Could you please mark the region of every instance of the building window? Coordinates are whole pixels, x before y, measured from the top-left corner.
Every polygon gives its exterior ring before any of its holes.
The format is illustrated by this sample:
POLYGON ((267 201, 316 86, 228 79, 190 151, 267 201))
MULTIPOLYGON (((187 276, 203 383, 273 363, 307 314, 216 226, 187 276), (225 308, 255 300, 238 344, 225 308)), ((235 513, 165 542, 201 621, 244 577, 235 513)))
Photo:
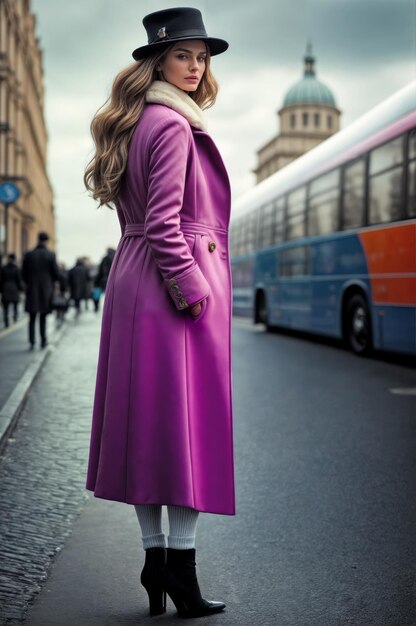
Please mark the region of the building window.
POLYGON ((302 117, 303 119, 303 125, 305 128, 308 124, 308 113, 303 113, 302 117))
POLYGON ((328 129, 332 129, 332 116, 328 115, 327 118, 327 127, 328 129))
POLYGON ((296 116, 295 114, 291 114, 290 118, 290 122, 291 128, 295 128, 296 122, 296 116))
POLYGON ((314 116, 314 123, 315 127, 319 127, 320 125, 320 115, 319 113, 315 113, 314 116))

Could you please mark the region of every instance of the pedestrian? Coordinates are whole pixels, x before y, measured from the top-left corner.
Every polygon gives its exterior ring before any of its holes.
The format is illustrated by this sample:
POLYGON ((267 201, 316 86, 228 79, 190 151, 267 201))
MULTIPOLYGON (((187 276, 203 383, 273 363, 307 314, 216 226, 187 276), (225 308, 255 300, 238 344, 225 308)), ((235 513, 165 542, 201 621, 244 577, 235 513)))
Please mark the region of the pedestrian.
POLYGON ((0 289, 3 312, 4 326, 9 327, 9 308, 11 304, 13 307, 13 321, 16 322, 18 318, 18 305, 20 301, 20 292, 22 289, 21 278, 21 274, 16 262, 16 256, 13 252, 8 255, 8 261, 0 270, 0 289))
POLYGON ((37 314, 39 317, 39 324, 41 340, 41 347, 45 348, 47 344, 46 327, 46 317, 51 311, 52 299, 54 288, 54 282, 59 280, 59 270, 57 265, 55 253, 47 249, 46 243, 49 239, 48 233, 42 231, 38 235, 38 245, 32 250, 25 253, 22 266, 22 277, 26 286, 26 292, 25 309, 29 314, 29 337, 30 349, 33 350, 35 343, 35 326, 37 314))
POLYGON ((100 303, 100 299, 102 294, 102 290, 100 287, 94 286, 91 292, 91 298, 93 301, 94 307, 94 311, 97 313, 99 310, 100 303))
POLYGON ((95 286, 100 287, 104 293, 106 288, 108 278, 113 260, 114 259, 115 251, 113 248, 109 247, 107 250, 106 254, 102 259, 99 266, 97 275, 95 281, 95 286))
POLYGON ((87 297, 89 278, 89 271, 82 258, 78 258, 74 267, 68 272, 68 282, 70 290, 70 297, 74 302, 77 316, 79 316, 81 309, 80 302, 87 297))
POLYGON ((94 302, 95 312, 98 312, 101 295, 105 292, 106 287, 108 278, 113 260, 115 255, 115 250, 108 246, 106 254, 102 259, 99 265, 98 269, 97 274, 94 281, 94 288, 92 292, 91 296, 94 302))
POLYGON ((228 176, 218 149, 207 132, 203 109, 213 105, 219 88, 210 69, 211 57, 227 50, 228 42, 207 36, 200 11, 192 8, 172 8, 148 14, 143 20, 149 43, 133 51, 134 62, 116 76, 109 101, 94 117, 91 127, 97 151, 87 167, 84 182, 100 205, 116 206, 122 233, 108 278, 102 321, 86 488, 98 497, 134 505, 141 531, 146 560, 139 579, 149 595, 150 615, 166 611, 166 591, 182 617, 197 617, 222 611, 224 602, 204 600, 197 582, 195 536, 199 512, 235 515, 231 365, 231 281, 228 232, 231 196, 228 176), (166 545, 162 523, 162 505, 167 505, 169 532, 166 545))
POLYGON ((52 308, 56 311, 56 318, 57 326, 60 326, 64 322, 66 313, 67 313, 69 306, 69 299, 66 294, 68 290, 68 272, 64 263, 58 263, 59 273, 59 279, 58 283, 55 287, 55 292, 54 292, 52 308))
POLYGON ((91 262, 89 257, 83 256, 81 259, 87 271, 87 280, 85 288, 83 294, 84 306, 85 310, 89 310, 88 304, 92 294, 92 282, 90 269, 91 267, 91 262))

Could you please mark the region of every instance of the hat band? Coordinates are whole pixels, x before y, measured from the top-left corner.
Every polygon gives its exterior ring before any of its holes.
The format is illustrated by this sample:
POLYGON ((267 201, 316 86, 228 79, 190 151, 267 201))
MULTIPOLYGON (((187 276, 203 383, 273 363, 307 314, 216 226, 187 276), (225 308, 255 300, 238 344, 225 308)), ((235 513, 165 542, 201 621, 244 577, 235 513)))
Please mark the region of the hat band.
POLYGON ((162 28, 158 30, 155 38, 147 43, 151 44, 155 43, 169 39, 176 39, 182 37, 192 38, 193 36, 207 38, 207 34, 205 30, 201 29, 189 29, 177 31, 170 31, 170 33, 166 33, 166 28, 162 28))

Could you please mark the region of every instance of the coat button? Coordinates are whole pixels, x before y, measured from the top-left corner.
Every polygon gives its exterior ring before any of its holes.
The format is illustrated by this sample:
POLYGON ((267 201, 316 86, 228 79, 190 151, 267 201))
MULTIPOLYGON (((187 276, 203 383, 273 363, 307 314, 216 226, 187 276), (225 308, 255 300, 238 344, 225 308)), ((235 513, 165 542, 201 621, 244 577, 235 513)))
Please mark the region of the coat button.
POLYGON ((214 241, 210 241, 212 242, 209 242, 208 247, 210 252, 213 252, 216 248, 216 243, 214 241))

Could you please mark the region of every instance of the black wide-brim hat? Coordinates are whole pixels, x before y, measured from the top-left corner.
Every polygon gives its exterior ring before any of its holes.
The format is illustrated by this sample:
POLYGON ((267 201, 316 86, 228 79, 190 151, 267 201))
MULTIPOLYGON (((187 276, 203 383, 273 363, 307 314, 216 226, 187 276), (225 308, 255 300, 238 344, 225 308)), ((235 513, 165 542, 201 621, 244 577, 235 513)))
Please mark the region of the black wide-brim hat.
POLYGON ((146 15, 143 19, 143 24, 147 32, 148 38, 148 45, 141 46, 133 51, 132 55, 135 60, 143 59, 175 42, 184 40, 197 39, 204 40, 208 46, 211 56, 217 55, 227 50, 229 43, 222 39, 209 37, 206 32, 201 13, 198 9, 187 7, 180 7, 162 10, 146 15))

